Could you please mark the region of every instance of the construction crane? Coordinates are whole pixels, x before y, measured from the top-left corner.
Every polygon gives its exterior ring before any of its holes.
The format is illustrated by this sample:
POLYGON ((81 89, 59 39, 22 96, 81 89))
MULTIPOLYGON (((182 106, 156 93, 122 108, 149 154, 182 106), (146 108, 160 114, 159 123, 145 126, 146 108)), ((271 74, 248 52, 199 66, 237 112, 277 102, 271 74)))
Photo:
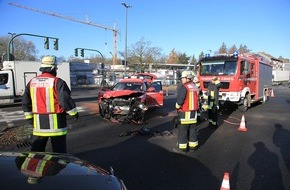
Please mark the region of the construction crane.
POLYGON ((117 59, 117 35, 118 31, 114 28, 103 26, 89 21, 85 21, 71 17, 63 15, 58 14, 54 12, 50 12, 44 11, 29 7, 21 5, 11 2, 7 4, 25 9, 40 13, 56 17, 62 18, 67 20, 71 20, 72 21, 97 27, 107 30, 111 30, 113 33, 114 52, 113 57, 113 65, 116 63, 117 59))

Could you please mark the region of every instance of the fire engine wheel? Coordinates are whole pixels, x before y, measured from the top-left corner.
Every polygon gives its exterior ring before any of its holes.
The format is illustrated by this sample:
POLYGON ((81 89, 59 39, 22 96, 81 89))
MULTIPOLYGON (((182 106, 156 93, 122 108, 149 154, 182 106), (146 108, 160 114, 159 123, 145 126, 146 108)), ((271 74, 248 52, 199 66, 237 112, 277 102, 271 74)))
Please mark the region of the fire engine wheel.
POLYGON ((242 104, 238 105, 238 110, 241 112, 246 112, 248 109, 248 99, 249 98, 245 97, 242 102, 242 104))

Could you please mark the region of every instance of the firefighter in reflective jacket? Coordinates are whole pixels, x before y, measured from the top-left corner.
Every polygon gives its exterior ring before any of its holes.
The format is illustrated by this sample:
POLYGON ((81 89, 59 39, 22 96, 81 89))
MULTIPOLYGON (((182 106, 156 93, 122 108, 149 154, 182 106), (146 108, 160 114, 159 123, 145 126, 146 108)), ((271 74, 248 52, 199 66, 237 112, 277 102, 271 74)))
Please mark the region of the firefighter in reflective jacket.
POLYGON ((197 121, 198 99, 198 89, 191 79, 193 79, 193 75, 192 74, 187 72, 188 71, 183 71, 182 74, 181 78, 182 82, 182 86, 180 87, 179 92, 177 96, 176 108, 178 112, 178 117, 179 121, 178 126, 178 146, 179 150, 186 153, 189 147, 189 150, 193 150, 197 149, 198 145, 197 132, 197 121))
POLYGON ((207 91, 208 98, 207 96, 208 102, 208 108, 207 106, 208 113, 209 127, 213 128, 217 128, 218 126, 218 119, 219 101, 219 89, 221 86, 221 84, 217 77, 214 77, 211 82, 208 86, 208 93, 207 91))
POLYGON ((69 164, 65 161, 56 156, 50 155, 44 155, 32 153, 28 154, 24 153, 20 155, 22 156, 17 156, 15 160, 16 165, 17 167, 21 172, 23 174, 28 177, 27 182, 30 184, 36 184, 40 182, 40 180, 46 176, 53 176, 57 174, 69 164))
POLYGON ((202 121, 202 114, 201 116, 202 110, 201 111, 203 99, 203 94, 200 84, 200 82, 196 76, 195 76, 193 80, 193 81, 198 89, 199 101, 199 108, 197 112, 197 118, 198 122, 201 121, 202 121))
POLYGON ((25 117, 29 124, 33 125, 33 134, 36 138, 32 144, 31 151, 44 152, 48 139, 50 138, 52 146, 53 152, 66 153, 66 146, 67 124, 66 116, 67 114, 73 117, 77 121, 79 116, 75 103, 71 97, 71 92, 65 81, 60 78, 56 77, 57 73, 57 67, 56 58, 53 56, 47 56, 42 59, 40 69, 42 74, 30 80, 25 89, 22 100, 22 106, 25 116, 25 117))

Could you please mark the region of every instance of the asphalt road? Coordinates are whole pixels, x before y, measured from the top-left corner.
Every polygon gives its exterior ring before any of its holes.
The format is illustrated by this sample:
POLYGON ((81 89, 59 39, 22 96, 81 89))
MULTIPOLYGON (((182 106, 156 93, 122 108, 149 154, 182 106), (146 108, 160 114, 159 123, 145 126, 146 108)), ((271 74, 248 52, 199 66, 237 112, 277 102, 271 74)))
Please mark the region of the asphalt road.
MULTIPOLYGON (((217 130, 207 129, 208 121, 199 124, 199 149, 195 152, 184 154, 177 154, 172 149, 176 147, 177 137, 177 130, 173 126, 172 119, 175 115, 175 96, 172 92, 165 99, 165 103, 163 108, 152 110, 147 114, 147 124, 143 125, 124 124, 114 123, 101 119, 98 113, 96 97, 75 95, 77 99, 77 105, 86 109, 81 114, 78 122, 69 121, 70 130, 67 139, 68 152, 77 156, 82 159, 92 162, 108 170, 111 165, 114 169, 115 175, 123 179, 129 190, 145 190, 152 189, 165 190, 220 189, 224 173, 229 171, 230 179, 230 189, 234 190, 255 189, 290 189, 290 153, 289 149, 290 141, 290 113, 289 109, 290 99, 290 90, 288 86, 277 86, 274 91, 275 97, 271 97, 266 104, 256 104, 245 113, 238 112, 234 108, 223 111, 219 118, 220 126, 217 130), (156 136, 143 135, 135 132, 143 127, 153 132, 156 136), (247 132, 239 132, 240 123, 243 115, 244 115, 247 132), (120 137, 120 134, 127 134, 129 135, 120 137), (161 132, 166 132, 163 136, 161 132)), ((94 95, 94 90, 90 91, 94 95)), ((88 95, 87 91, 83 93, 88 95)))
POLYGON ((290 189, 290 153, 289 149, 290 141, 290 120, 289 115, 290 91, 288 86, 277 86, 274 92, 275 97, 271 97, 266 104, 256 104, 244 114, 233 109, 224 110, 219 121, 221 125, 217 130, 207 129, 207 121, 199 124, 199 140, 200 148, 195 152, 184 155, 173 152, 177 141, 177 132, 171 121, 175 114, 174 106, 175 102, 175 95, 169 95, 165 100, 165 106, 160 109, 150 111, 147 116, 148 124, 140 126, 125 124, 118 124, 102 120, 97 114, 96 103, 87 103, 87 107, 91 107, 91 114, 83 115, 78 123, 71 123, 72 129, 68 137, 68 148, 69 152, 83 159, 97 164, 107 169, 111 166, 115 169, 115 174, 125 181, 128 189, 146 190, 151 189, 165 190, 174 189, 188 190, 193 189, 220 189, 225 171, 230 173, 230 189, 290 189), (144 127, 156 132, 169 132, 173 135, 158 135, 153 137, 134 133, 128 136, 120 137, 124 132, 133 132, 144 127), (241 122, 242 115, 244 115, 247 132, 238 132, 241 122))

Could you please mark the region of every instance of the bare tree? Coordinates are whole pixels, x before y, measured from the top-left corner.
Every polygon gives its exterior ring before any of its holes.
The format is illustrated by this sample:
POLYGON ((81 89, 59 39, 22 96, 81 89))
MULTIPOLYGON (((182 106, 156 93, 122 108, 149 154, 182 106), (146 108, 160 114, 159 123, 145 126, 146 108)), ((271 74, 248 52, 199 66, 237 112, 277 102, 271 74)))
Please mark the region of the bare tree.
POLYGON ((236 45, 233 45, 232 47, 228 49, 228 53, 231 54, 233 54, 236 50, 237 52, 237 48, 236 45))
POLYGON ((189 57, 184 53, 180 53, 178 57, 178 63, 183 64, 188 64, 190 57, 189 57))
POLYGON ((136 69, 144 70, 144 68, 146 68, 149 63, 152 63, 159 59, 161 55, 161 48, 157 47, 151 47, 151 42, 144 39, 144 37, 142 37, 139 41, 132 45, 131 46, 128 50, 128 66, 133 68, 136 69))
POLYGON ((178 63, 178 61, 179 53, 174 49, 172 49, 170 53, 168 58, 167 63, 174 64, 178 63))
MULTIPOLYGON (((10 45, 11 50, 10 51, 11 54, 13 54, 16 60, 28 60, 32 61, 36 60, 36 54, 37 52, 34 43, 30 41, 26 41, 25 39, 20 36, 14 38, 10 45)), ((1 55, 3 55, 7 53, 7 47, 11 37, 7 35, 8 36, 4 36, 0 37, 0 51, 1 55)))
POLYGON ((223 43, 221 47, 220 47, 217 53, 219 54, 226 53, 227 53, 227 48, 224 42, 223 43))

